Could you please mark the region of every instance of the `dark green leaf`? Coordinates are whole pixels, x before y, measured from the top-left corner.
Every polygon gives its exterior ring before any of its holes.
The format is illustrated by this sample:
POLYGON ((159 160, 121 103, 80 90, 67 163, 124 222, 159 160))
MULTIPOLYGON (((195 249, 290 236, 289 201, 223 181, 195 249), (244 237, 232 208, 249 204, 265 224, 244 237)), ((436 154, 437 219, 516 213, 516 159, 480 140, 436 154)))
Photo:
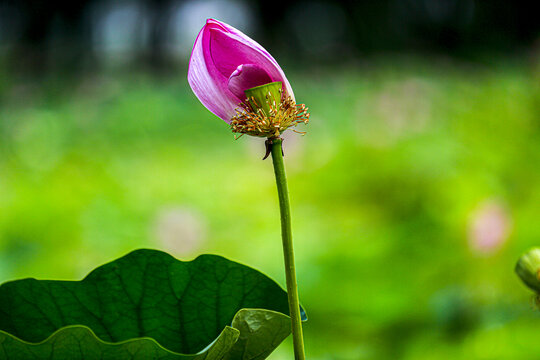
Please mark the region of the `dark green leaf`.
POLYGON ((10 335, 0 331, 0 359, 12 359, 31 360, 35 359, 76 360, 117 360, 121 359, 140 360, 154 359, 167 360, 212 360, 223 359, 225 354, 229 352, 235 344, 239 335, 239 331, 227 326, 210 348, 198 355, 184 355, 169 351, 160 346, 153 338, 139 338, 113 344, 99 340, 90 329, 84 326, 74 325, 65 327, 57 331, 46 340, 36 344, 22 341, 10 335))
POLYGON ((286 293, 275 282, 256 270, 215 255, 203 255, 190 262, 180 261, 165 253, 153 250, 137 250, 115 261, 97 268, 82 281, 58 281, 27 279, 5 283, 0 288, 0 358, 3 351, 7 359, 66 359, 65 354, 70 354, 69 359, 155 359, 192 358, 198 353, 206 359, 263 359, 290 333, 286 293))

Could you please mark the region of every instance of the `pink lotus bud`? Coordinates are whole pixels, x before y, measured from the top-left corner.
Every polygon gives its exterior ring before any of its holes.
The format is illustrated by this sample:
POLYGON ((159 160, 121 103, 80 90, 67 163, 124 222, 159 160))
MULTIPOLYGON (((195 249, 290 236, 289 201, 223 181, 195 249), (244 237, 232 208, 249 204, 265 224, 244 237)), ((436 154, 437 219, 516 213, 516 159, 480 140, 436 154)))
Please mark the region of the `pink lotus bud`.
POLYGON ((206 108, 231 125, 233 132, 266 137, 278 136, 284 130, 299 123, 307 123, 309 115, 304 105, 296 105, 292 89, 284 73, 274 58, 259 44, 238 30, 229 25, 213 19, 209 19, 197 36, 189 63, 188 81, 194 93, 206 108), (248 91, 255 88, 265 92, 261 96, 253 98, 248 91), (277 92, 271 87, 266 90, 268 84, 279 84, 277 92), (271 97, 267 91, 272 91, 271 97), (252 106, 258 103, 258 108, 252 106))

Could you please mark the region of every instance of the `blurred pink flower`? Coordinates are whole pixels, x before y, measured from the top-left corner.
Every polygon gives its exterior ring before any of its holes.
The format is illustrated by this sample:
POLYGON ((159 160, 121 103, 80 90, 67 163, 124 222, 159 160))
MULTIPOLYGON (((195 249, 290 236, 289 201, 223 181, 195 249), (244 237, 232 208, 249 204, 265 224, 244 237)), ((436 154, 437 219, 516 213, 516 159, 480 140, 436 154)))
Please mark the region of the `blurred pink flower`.
POLYGON ((159 243, 160 247, 174 254, 184 256, 189 256, 198 252, 204 245, 206 237, 206 221, 198 212, 192 209, 184 207, 168 207, 163 209, 157 214, 153 228, 153 235, 159 243))
POLYGON ((504 206, 495 201, 486 201, 480 205, 478 209, 472 214, 471 220, 469 226, 469 246, 474 252, 485 255, 488 255, 498 250, 507 240, 510 232, 511 224, 511 219, 504 206))
POLYGON ((246 98, 244 90, 274 82, 282 82, 282 89, 287 96, 294 100, 294 95, 291 87, 284 73, 274 58, 259 44, 238 30, 231 26, 214 19, 208 19, 205 25, 199 33, 196 39, 189 62, 188 81, 193 91, 202 104, 218 117, 230 124, 232 117, 236 115, 236 110, 246 98))

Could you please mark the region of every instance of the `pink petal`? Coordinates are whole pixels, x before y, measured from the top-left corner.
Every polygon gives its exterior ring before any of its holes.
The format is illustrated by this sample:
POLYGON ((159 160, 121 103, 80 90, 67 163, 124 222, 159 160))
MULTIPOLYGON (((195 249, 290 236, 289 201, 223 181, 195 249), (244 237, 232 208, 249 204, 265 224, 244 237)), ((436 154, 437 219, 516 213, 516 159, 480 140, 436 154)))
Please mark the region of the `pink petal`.
POLYGON ((217 20, 209 20, 215 25, 210 28, 211 36, 211 40, 210 45, 205 54, 208 60, 213 62, 218 72, 225 76, 230 76, 240 64, 256 64, 267 72, 273 82, 278 81, 282 82, 285 93, 294 98, 292 89, 285 75, 276 60, 261 46, 253 40, 233 27, 223 23, 213 23, 217 20), (224 27, 228 31, 223 31, 224 27))
POLYGON ((238 99, 227 89, 227 78, 220 79, 222 75, 218 74, 213 63, 207 64, 203 53, 204 43, 208 44, 209 40, 206 25, 199 33, 196 39, 192 52, 189 64, 188 75, 188 81, 194 93, 205 107, 217 116, 228 123, 235 114, 235 110, 238 106, 238 99))
POLYGON ((222 119, 229 123, 239 104, 244 98, 242 88, 254 82, 261 86, 260 81, 268 80, 264 75, 268 76, 270 82, 281 81, 286 94, 294 98, 292 89, 281 68, 272 56, 260 45, 238 30, 228 25, 210 18, 197 37, 193 49, 189 65, 188 80, 195 94, 199 99, 209 110, 222 119), (243 75, 239 73, 233 74, 240 66, 247 72, 243 75))
POLYGON ((273 82, 270 77, 260 66, 253 64, 245 64, 237 67, 237 68, 231 75, 228 80, 228 89, 237 97, 245 101, 245 97, 244 91, 251 88, 273 82))

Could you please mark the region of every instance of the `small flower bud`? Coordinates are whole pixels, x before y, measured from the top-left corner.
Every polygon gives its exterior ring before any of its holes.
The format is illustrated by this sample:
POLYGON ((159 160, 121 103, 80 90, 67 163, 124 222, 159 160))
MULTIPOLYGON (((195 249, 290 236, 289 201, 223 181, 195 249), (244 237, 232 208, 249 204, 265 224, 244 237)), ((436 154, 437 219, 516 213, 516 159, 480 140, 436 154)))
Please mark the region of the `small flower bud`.
POLYGON ((540 248, 534 248, 521 256, 516 265, 515 270, 517 274, 526 285, 530 288, 536 292, 540 294, 540 248))

